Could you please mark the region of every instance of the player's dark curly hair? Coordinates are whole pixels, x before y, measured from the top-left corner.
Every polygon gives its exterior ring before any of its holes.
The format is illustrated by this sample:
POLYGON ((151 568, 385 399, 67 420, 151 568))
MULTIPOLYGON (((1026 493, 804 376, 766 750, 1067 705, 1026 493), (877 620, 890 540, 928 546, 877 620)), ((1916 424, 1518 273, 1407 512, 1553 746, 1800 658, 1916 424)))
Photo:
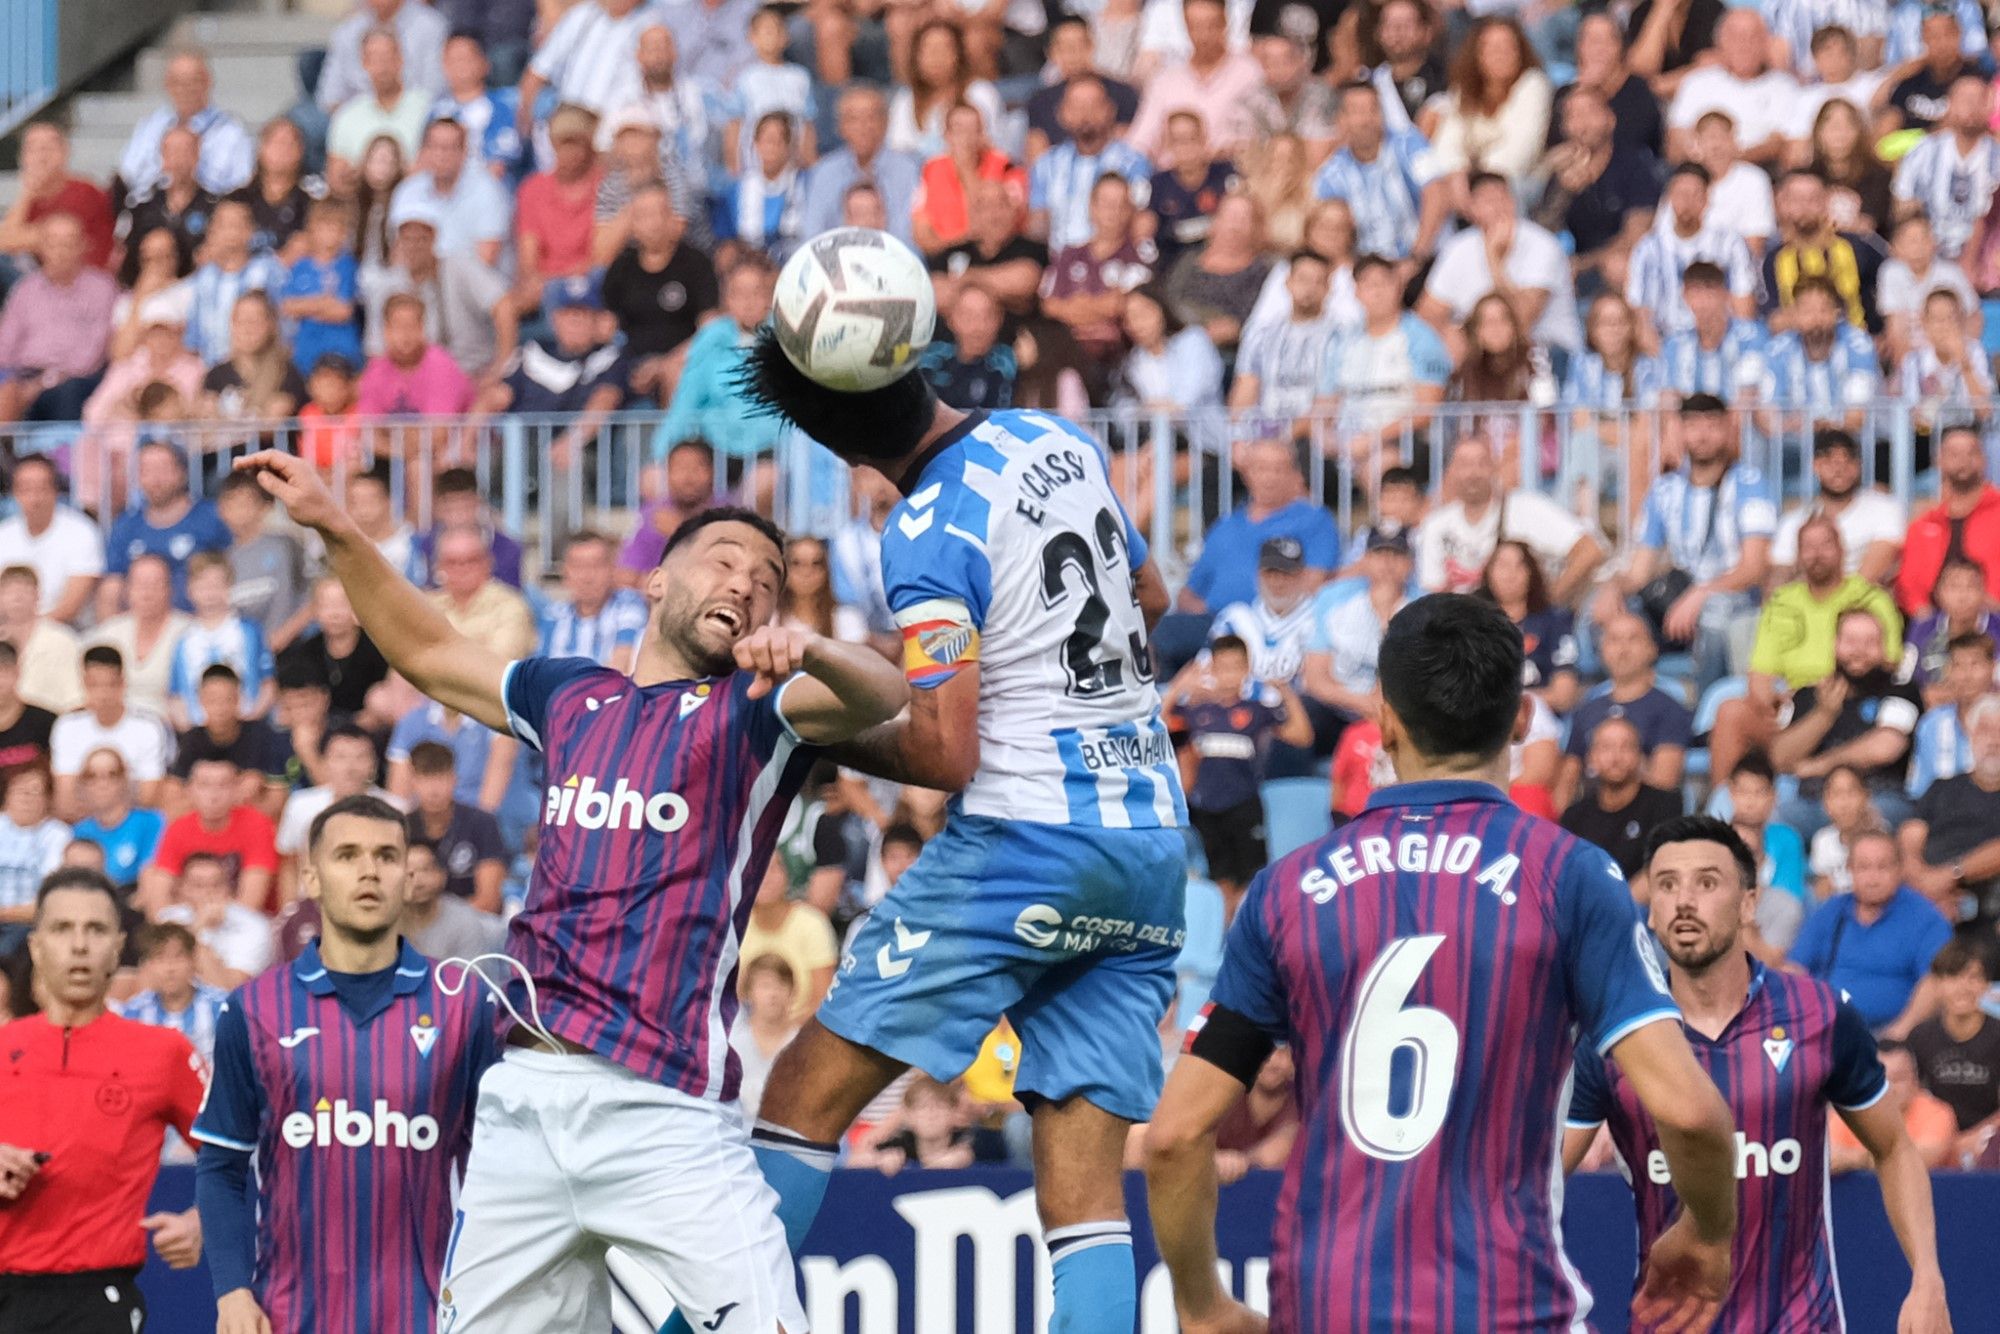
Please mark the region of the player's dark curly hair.
POLYGON ((1379 650, 1378 675, 1384 699, 1415 746, 1427 759, 1462 757, 1485 761, 1499 754, 1511 741, 1522 697, 1524 649, 1521 632, 1495 604, 1462 594, 1435 594, 1418 599, 1391 618, 1379 650))
POLYGON ((880 389, 856 392, 837 391, 818 384, 796 368, 779 345, 773 326, 767 323, 759 331, 737 377, 737 386, 760 414, 782 416, 849 464, 888 462, 915 452, 932 422, 936 401, 925 377, 914 369, 880 389))
POLYGON ((787 543, 787 535, 776 523, 753 510, 738 506, 714 506, 690 517, 679 525, 664 546, 660 559, 662 564, 677 550, 688 543, 703 529, 721 523, 740 523, 752 527, 773 544, 782 555, 787 543))

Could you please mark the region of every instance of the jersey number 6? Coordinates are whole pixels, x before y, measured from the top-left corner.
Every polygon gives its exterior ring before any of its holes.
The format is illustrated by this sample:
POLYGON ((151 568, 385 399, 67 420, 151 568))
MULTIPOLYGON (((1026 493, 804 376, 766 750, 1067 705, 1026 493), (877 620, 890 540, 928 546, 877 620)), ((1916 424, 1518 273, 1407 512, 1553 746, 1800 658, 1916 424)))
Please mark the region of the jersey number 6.
MULTIPOLYGON (((1125 537, 1118 517, 1110 508, 1099 509, 1094 523, 1096 549, 1076 530, 1058 532, 1045 544, 1042 553, 1042 592, 1045 608, 1054 609, 1068 602, 1072 595, 1065 571, 1074 569, 1083 586, 1083 602, 1061 652, 1068 680, 1065 691, 1073 697, 1092 698, 1123 690, 1128 670, 1137 682, 1153 679, 1143 630, 1132 630, 1124 646, 1106 643, 1111 611, 1102 586, 1126 561, 1125 537)), ((1125 593, 1136 615, 1139 606, 1127 575, 1125 593)))
POLYGON ((1427 964, 1446 938, 1441 934, 1398 937, 1377 959, 1360 983, 1357 1008, 1342 1045, 1338 1098, 1343 1129, 1354 1144, 1369 1156, 1388 1161, 1407 1161, 1431 1144, 1445 1122, 1456 1073, 1461 1037, 1449 1016, 1434 1008, 1405 1004, 1427 964), (1399 1052, 1405 1052, 1408 1071, 1400 1110, 1393 1099, 1392 1073, 1399 1052))

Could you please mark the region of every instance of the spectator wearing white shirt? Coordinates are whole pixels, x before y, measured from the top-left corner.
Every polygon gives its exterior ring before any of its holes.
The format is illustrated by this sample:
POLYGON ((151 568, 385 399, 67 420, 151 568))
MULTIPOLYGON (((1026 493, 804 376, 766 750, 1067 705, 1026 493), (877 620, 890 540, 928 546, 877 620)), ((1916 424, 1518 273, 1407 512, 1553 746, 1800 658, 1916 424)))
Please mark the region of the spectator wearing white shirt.
POLYGON ((1813 471, 1818 488, 1814 500, 1787 513, 1779 523, 1771 548, 1772 584, 1790 581, 1797 558, 1799 533, 1807 521, 1820 515, 1832 520, 1840 532, 1846 574, 1859 574, 1873 583, 1887 583, 1899 560, 1909 519, 1904 505, 1892 496, 1864 485, 1859 447, 1851 434, 1836 428, 1822 428, 1813 438, 1813 471))
POLYGON ((1754 259, 1761 259, 1778 226, 1771 178, 1762 168, 1740 158, 1733 119, 1727 111, 1717 110, 1705 113, 1696 124, 1694 138, 1696 160, 1709 172, 1712 181, 1704 224, 1733 232, 1743 237, 1754 259))
POLYGON ((401 147, 405 161, 415 158, 429 114, 432 95, 405 82, 401 48, 393 31, 376 27, 362 39, 362 61, 369 78, 369 89, 346 100, 332 116, 327 135, 327 181, 336 196, 352 192, 360 178, 360 167, 369 148, 378 137, 389 136, 401 147))
POLYGON ((1939 255, 1966 265, 1977 260, 1983 246, 1988 212, 2000 179, 2000 147, 1987 128, 1993 92, 1984 78, 1968 72, 1951 83, 1943 122, 1908 152, 1896 169, 1892 190, 1899 218, 1922 212, 1932 220, 1939 255))
POLYGON ((311 823, 335 801, 366 793, 402 810, 405 803, 374 783, 378 762, 376 742, 366 731, 349 723, 329 729, 320 746, 323 783, 293 791, 285 800, 276 832, 276 848, 280 858, 279 881, 281 902, 294 901, 299 860, 306 851, 311 823))
POLYGON ((514 209, 511 196, 489 173, 468 169, 468 144, 466 127, 453 118, 440 117, 425 127, 416 170, 397 186, 391 198, 391 217, 413 208, 426 209, 437 217, 436 252, 441 255, 469 254, 490 268, 500 267, 514 209))
POLYGON ((1702 115, 1720 109, 1730 114, 1743 158, 1760 165, 1773 164, 1782 152, 1797 84, 1789 73, 1769 67, 1769 34, 1762 18, 1755 9, 1733 9, 1717 24, 1715 48, 1719 61, 1696 68, 1683 79, 1667 111, 1669 156, 1680 161, 1692 157, 1692 135, 1702 115))
POLYGON ((1244 328, 1228 405, 1236 411, 1252 410, 1298 435, 1311 427, 1306 418, 1314 402, 1327 353, 1338 329, 1329 302, 1332 268, 1325 256, 1303 249, 1292 256, 1286 280, 1290 308, 1278 319, 1251 319, 1244 328))
POLYGON ((622 104, 633 94, 638 39, 643 30, 666 22, 665 10, 647 0, 584 0, 563 13, 533 56, 518 86, 518 129, 524 142, 530 138, 538 98, 544 88, 554 87, 560 103, 578 106, 600 115, 622 104))
POLYGON ((10 488, 17 512, 0 523, 0 568, 22 564, 34 569, 39 579, 41 613, 58 622, 72 624, 88 603, 104 570, 104 550, 101 530, 81 513, 59 503, 61 483, 58 467, 44 455, 30 454, 16 461, 10 488))
POLYGON ((1432 508, 1417 531, 1417 581, 1425 591, 1470 593, 1480 586, 1485 566, 1502 538, 1525 543, 1552 578, 1551 600, 1559 606, 1574 606, 1604 557, 1604 547, 1582 521, 1545 496, 1531 491, 1503 492, 1499 486, 1497 458, 1491 445, 1478 435, 1460 440, 1449 455, 1442 488, 1443 503, 1432 508))
POLYGON ((184 631, 193 624, 192 617, 173 608, 173 568, 163 556, 148 554, 133 559, 126 580, 127 611, 100 623, 90 635, 87 644, 110 646, 121 658, 126 702, 162 718, 166 717, 174 649, 184 631))
POLYGON ((88 755, 101 748, 113 749, 123 758, 136 786, 139 805, 156 807, 175 741, 161 717, 128 705, 126 698, 124 662, 117 649, 100 644, 86 649, 81 660, 85 707, 59 718, 51 731, 50 748, 58 812, 73 814, 82 812, 76 794, 77 778, 88 755))
POLYGON ((61 864, 63 849, 73 840, 70 826, 50 816, 50 781, 46 770, 34 765, 17 768, 0 780, 0 953, 5 953, 6 932, 32 921, 37 890, 43 878, 61 864))
POLYGON ((349 100, 369 91, 370 83, 361 52, 367 35, 377 29, 388 29, 398 40, 408 83, 433 98, 445 90, 442 56, 450 24, 437 10, 419 0, 364 0, 355 13, 337 25, 328 41, 327 55, 313 96, 319 108, 330 116, 349 100))
POLYGON ((1251 601, 1234 603, 1220 610, 1209 628, 1210 642, 1228 635, 1242 640, 1249 651, 1251 676, 1259 681, 1297 682, 1312 629, 1312 596, 1323 576, 1305 565, 1303 545, 1296 537, 1280 536, 1264 540, 1258 554, 1257 596, 1251 601))
MULTIPOLYGON (((1891 364, 1899 363, 1918 340, 1923 303, 1935 291, 1950 291, 1957 295, 1971 315, 1971 330, 1976 337, 1984 324, 1981 304, 1962 266, 1938 257, 1935 233, 1929 217, 1921 211, 1909 214, 1894 226, 1891 257, 1879 270, 1874 308, 1883 320, 1883 336, 1891 364)), ((0 525, 0 538, 6 530, 0 525)))
POLYGON ((38 614, 39 579, 32 566, 19 565, 0 568, 0 639, 15 647, 19 664, 18 696, 26 702, 59 715, 82 705, 84 699, 78 678, 80 647, 76 633, 64 624, 38 614))
POLYGON ((276 293, 284 287, 287 275, 285 267, 273 254, 253 251, 254 217, 248 204, 236 199, 219 202, 212 216, 202 264, 189 279, 190 300, 186 342, 212 368, 231 357, 231 326, 238 300, 250 292, 276 293))
POLYGON ((1366 587, 1357 592, 1336 584, 1322 590, 1311 607, 1311 630, 1303 663, 1302 679, 1305 697, 1347 719, 1371 717, 1375 711, 1379 650, 1389 622, 1408 601, 1413 558, 1408 529, 1386 523, 1368 530, 1360 564, 1366 587))
POLYGON ((204 54, 185 50, 169 58, 163 77, 168 103, 142 120, 134 129, 121 158, 117 178, 127 199, 135 201, 164 180, 160 142, 170 129, 183 126, 199 138, 200 148, 196 179, 200 186, 219 198, 249 182, 255 167, 255 141, 237 118, 212 105, 213 79, 204 54))
POLYGON ((1873 65, 1863 69, 1855 34, 1841 26, 1822 27, 1812 35, 1810 45, 1812 72, 1801 71, 1802 85, 1790 106, 1790 119, 1787 127, 1788 155, 1794 163, 1810 160, 1812 131, 1820 111, 1829 101, 1844 100, 1866 117, 1875 94, 1887 79, 1890 70, 1873 65))
POLYGON ((1575 351, 1582 345, 1582 327, 1575 299, 1569 260, 1556 238, 1542 227, 1519 216, 1511 187, 1503 177, 1482 172, 1470 178, 1468 216, 1473 225, 1443 244, 1417 304, 1417 313, 1437 328, 1449 346, 1462 341, 1461 326, 1480 299, 1493 292, 1506 300, 1537 343, 1575 351))
POLYGON ((1149 202, 1152 165, 1143 153, 1115 137, 1117 111, 1101 79, 1085 76, 1069 81, 1057 115, 1070 137, 1035 160, 1029 177, 1029 235, 1046 242, 1052 255, 1065 248, 1086 243, 1092 238, 1090 207, 1098 178, 1108 173, 1122 176, 1131 184, 1133 205, 1143 210, 1149 202))
POLYGON ((174 890, 174 901, 158 911, 156 920, 188 926, 198 940, 196 975, 208 984, 232 990, 263 971, 276 956, 271 919, 237 901, 231 886, 228 866, 222 858, 207 852, 192 852, 186 858, 174 890))
POLYGON ((1707 224, 1712 179, 1704 167, 1685 161, 1670 174, 1655 224, 1634 248, 1628 270, 1626 297, 1642 320, 1642 340, 1651 348, 1660 346, 1668 337, 1692 329, 1696 319, 1683 294, 1683 277, 1690 266, 1703 262, 1714 265, 1724 276, 1731 310, 1742 320, 1755 320, 1760 283, 1757 267, 1741 234, 1707 224))

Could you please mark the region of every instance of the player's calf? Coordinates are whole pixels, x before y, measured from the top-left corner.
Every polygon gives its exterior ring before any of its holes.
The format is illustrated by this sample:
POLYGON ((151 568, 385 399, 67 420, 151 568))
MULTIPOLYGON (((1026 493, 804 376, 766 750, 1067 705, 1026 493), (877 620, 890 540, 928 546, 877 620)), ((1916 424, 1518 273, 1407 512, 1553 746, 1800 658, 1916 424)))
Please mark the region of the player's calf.
POLYGON ((1130 1224, 1125 1215, 1122 1163, 1130 1123, 1077 1096, 1058 1103, 1043 1102, 1033 1110, 1037 1203, 1051 1260, 1054 1295, 1049 1334, 1127 1334, 1136 1319, 1137 1293, 1130 1224))

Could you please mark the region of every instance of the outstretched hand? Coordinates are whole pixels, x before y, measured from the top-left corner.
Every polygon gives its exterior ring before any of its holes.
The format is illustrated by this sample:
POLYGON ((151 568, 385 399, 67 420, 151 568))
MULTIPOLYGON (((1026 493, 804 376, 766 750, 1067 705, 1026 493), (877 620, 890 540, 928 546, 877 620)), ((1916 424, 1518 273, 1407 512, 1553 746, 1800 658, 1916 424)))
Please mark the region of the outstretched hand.
POLYGON ((1703 1334, 1710 1329, 1728 1293, 1732 1267, 1730 1242, 1715 1243, 1701 1239, 1685 1214, 1658 1237, 1645 1258, 1640 1289, 1631 1306, 1634 1326, 1659 1334, 1703 1334))
POLYGON ((274 450, 264 450, 237 460, 234 469, 254 476, 265 491, 280 503, 295 523, 324 533, 341 520, 344 512, 315 468, 297 456, 274 450))

